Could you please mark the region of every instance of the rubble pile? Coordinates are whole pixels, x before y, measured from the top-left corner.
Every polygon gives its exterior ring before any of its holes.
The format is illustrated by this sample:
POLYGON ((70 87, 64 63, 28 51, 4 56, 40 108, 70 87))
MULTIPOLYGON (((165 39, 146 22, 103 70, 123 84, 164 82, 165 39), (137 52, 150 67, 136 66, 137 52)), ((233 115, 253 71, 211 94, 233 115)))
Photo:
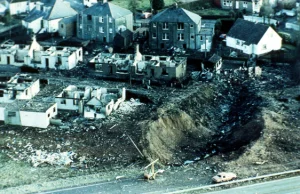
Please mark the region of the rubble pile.
POLYGON ((125 101, 121 103, 120 104, 119 108, 116 111, 117 114, 127 114, 133 112, 137 106, 144 105, 144 103, 141 103, 139 99, 135 99, 131 98, 129 101, 125 101))
POLYGON ((71 165, 71 162, 72 164, 74 158, 76 158, 76 153, 72 152, 73 151, 68 152, 54 153, 47 153, 47 151, 36 150, 34 155, 30 156, 30 160, 33 166, 36 167, 40 165, 41 164, 46 163, 52 165, 71 165))

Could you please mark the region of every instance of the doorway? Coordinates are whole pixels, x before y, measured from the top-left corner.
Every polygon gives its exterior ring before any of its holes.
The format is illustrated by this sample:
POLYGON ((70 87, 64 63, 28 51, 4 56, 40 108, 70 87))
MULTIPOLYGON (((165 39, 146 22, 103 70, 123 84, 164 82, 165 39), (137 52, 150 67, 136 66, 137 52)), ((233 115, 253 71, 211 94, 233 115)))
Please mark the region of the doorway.
POLYGON ((45 60, 46 70, 49 70, 49 59, 47 57, 45 60))
POLYGON ((155 74, 154 69, 151 69, 151 76, 155 77, 154 76, 155 74))

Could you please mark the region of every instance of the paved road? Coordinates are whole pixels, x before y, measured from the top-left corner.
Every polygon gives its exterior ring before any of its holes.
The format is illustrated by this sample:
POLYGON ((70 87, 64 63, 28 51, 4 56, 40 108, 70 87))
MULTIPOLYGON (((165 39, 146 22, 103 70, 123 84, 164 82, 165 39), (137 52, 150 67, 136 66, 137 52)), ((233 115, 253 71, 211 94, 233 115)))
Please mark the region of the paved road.
POLYGON ((296 176, 298 177, 295 177, 283 179, 272 181, 245 186, 229 189, 224 190, 215 192, 210 192, 207 194, 229 194, 227 193, 234 194, 299 194, 300 192, 300 176, 296 176))
MULTIPOLYGON (((173 182, 170 184, 166 183, 169 181, 156 182, 150 181, 149 182, 141 180, 142 181, 137 181, 130 179, 125 179, 123 180, 113 181, 84 186, 62 189, 57 190, 48 192, 44 192, 43 194, 80 194, 84 193, 95 194, 103 194, 110 193, 108 194, 123 193, 156 193, 154 194, 163 193, 168 193, 170 194, 176 191, 185 192, 182 189, 183 185, 188 188, 195 187, 199 187, 199 182, 204 180, 190 180, 186 185, 183 181, 173 182), (177 186, 181 185, 181 188, 177 186)), ((300 194, 300 176, 297 177, 295 177, 272 181, 245 186, 213 192, 209 192, 208 194, 267 194, 300 194)), ((193 191, 192 193, 197 193, 197 191, 193 191)))
POLYGON ((153 181, 149 181, 134 179, 127 179, 112 181, 104 182, 91 185, 75 187, 63 189, 53 190, 55 191, 43 192, 39 194, 86 194, 84 193, 93 194, 119 194, 128 193, 132 194, 149 193, 166 193, 178 190, 179 184, 181 188, 199 187, 201 182, 207 185, 207 178, 200 179, 202 178, 196 178, 189 180, 184 181, 181 179, 174 179, 171 181, 169 181, 165 178, 161 177, 153 181))

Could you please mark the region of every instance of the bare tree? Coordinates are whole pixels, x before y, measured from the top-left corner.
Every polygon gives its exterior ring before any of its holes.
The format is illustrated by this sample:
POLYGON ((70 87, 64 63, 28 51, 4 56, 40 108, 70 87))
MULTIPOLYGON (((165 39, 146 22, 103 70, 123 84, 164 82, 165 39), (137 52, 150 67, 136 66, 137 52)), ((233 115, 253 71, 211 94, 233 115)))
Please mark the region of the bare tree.
POLYGON ((296 0, 286 0, 282 1, 278 1, 277 6, 278 9, 290 9, 295 8, 296 2, 296 0))
POLYGON ((164 0, 150 0, 151 11, 153 9, 155 12, 164 8, 165 5, 164 0))
POLYGON ((129 0, 128 7, 131 12, 132 10, 134 21, 136 21, 136 16, 137 8, 139 7, 139 3, 141 3, 137 0, 129 0))
POLYGON ((268 23, 270 23, 270 18, 274 13, 274 11, 270 3, 268 2, 270 1, 265 0, 263 3, 263 4, 260 9, 260 16, 262 16, 264 21, 264 23, 266 23, 265 19, 268 18, 268 23))

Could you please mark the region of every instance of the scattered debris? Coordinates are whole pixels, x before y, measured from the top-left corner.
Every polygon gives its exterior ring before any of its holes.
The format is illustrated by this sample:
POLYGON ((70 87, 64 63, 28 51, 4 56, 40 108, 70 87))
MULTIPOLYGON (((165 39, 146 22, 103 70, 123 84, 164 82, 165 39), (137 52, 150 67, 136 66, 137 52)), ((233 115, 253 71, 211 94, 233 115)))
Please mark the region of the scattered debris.
POLYGON ((118 176, 114 179, 118 180, 126 177, 124 176, 118 176))
POLYGON ((73 151, 68 152, 54 153, 47 153, 47 151, 36 150, 35 155, 33 155, 30 157, 32 165, 35 167, 39 166, 41 164, 46 163, 52 165, 70 165, 73 161, 74 158, 76 158, 76 153, 72 152, 73 151))
POLYGON ((194 163, 194 161, 188 160, 186 161, 185 161, 183 165, 187 165, 193 163, 194 163))
POLYGON ((253 164, 262 165, 268 162, 267 160, 262 160, 264 161, 258 161, 253 164))
POLYGON ((144 179, 151 180, 155 180, 156 175, 157 173, 161 173, 164 171, 160 170, 159 170, 155 172, 154 165, 154 164, 158 162, 159 159, 157 159, 155 160, 148 165, 143 169, 145 169, 144 174, 144 179), (151 166, 151 168, 149 172, 145 171, 151 166))

